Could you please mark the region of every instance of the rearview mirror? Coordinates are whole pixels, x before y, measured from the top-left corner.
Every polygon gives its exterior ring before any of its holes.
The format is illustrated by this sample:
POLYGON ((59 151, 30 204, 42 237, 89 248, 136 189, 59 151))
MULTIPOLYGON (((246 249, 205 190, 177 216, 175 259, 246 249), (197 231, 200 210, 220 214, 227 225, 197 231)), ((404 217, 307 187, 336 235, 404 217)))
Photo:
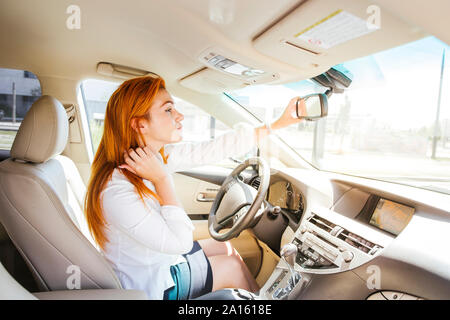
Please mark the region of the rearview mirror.
POLYGON ((306 110, 306 115, 300 117, 301 111, 299 108, 299 103, 298 105, 299 100, 297 100, 296 107, 296 114, 297 118, 303 118, 307 120, 313 120, 327 116, 328 108, 328 98, 326 94, 320 93, 314 93, 301 98, 305 100, 306 110))

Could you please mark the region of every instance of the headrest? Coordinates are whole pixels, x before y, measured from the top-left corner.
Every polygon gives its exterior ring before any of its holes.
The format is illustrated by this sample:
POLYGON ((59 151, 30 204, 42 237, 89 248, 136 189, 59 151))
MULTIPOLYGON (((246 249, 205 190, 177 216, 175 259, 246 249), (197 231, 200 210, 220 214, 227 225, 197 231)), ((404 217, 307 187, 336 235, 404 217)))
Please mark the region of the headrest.
POLYGON ((34 102, 21 124, 12 146, 11 153, 11 158, 38 163, 46 162, 49 159, 61 153, 64 149, 67 143, 68 137, 68 118, 65 110, 62 104, 56 98, 46 95, 44 95, 34 102))

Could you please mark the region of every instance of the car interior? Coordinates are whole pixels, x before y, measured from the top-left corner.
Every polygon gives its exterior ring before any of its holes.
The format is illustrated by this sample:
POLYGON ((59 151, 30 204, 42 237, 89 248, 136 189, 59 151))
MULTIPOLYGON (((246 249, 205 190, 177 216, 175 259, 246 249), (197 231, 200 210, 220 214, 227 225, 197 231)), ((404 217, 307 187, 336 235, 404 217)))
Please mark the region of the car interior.
POLYGON ((185 141, 201 141, 212 139, 243 122, 257 127, 277 117, 293 96, 318 96, 319 113, 290 128, 276 131, 250 152, 173 174, 176 194, 195 226, 194 240, 213 238, 220 241, 229 240, 242 257, 261 289, 256 294, 235 288, 223 289, 198 298, 210 300, 450 300, 450 147, 450 69, 445 54, 450 51, 449 2, 445 0, 420 1, 354 0, 168 0, 91 1, 87 0, 2 0, 0 4, 0 193, 0 299, 48 300, 99 299, 148 299, 144 291, 125 290, 89 232, 83 210, 84 198, 109 96, 125 80, 144 75, 160 75, 184 116, 185 141))

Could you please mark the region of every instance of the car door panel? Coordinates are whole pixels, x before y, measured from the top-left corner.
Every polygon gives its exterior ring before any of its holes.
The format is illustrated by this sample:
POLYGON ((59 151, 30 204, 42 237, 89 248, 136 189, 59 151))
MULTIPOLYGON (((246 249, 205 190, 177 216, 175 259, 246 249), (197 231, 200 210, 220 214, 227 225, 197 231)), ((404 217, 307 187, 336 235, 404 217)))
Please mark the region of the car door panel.
POLYGON ((185 175, 176 172, 173 176, 174 179, 175 191, 183 207, 189 216, 193 219, 206 218, 203 216, 208 215, 215 197, 220 186, 215 184, 185 175))

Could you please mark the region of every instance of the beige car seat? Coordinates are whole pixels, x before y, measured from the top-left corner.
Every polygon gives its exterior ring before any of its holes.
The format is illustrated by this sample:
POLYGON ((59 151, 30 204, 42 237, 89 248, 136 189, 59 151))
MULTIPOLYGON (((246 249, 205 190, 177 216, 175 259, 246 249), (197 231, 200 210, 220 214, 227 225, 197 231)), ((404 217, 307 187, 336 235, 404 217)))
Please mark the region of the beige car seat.
POLYGON ((0 220, 12 241, 26 262, 37 282, 40 291, 64 290, 71 286, 71 276, 79 271, 81 289, 114 289, 121 288, 121 284, 109 264, 98 250, 88 231, 87 225, 82 211, 85 186, 74 163, 67 157, 60 155, 68 141, 68 119, 64 108, 60 102, 51 96, 42 96, 32 106, 23 120, 13 144, 10 158, 0 163, 0 220))

